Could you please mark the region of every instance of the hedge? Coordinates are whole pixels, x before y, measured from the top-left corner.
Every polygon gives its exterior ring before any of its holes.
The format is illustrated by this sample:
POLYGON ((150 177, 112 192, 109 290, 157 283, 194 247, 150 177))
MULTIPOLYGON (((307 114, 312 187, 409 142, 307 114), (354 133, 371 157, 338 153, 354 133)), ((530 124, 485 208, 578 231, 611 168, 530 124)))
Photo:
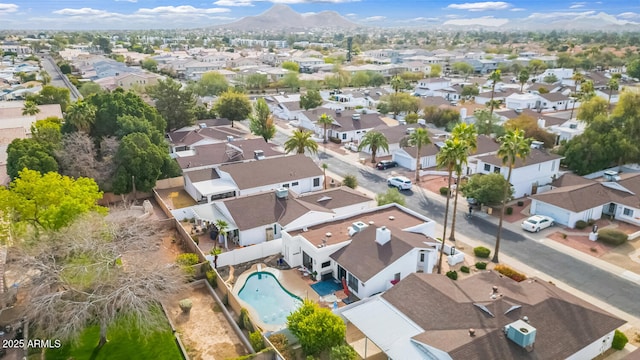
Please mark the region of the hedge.
POLYGON ((606 229, 601 229, 598 233, 598 240, 608 244, 614 245, 618 245, 622 244, 627 241, 628 235, 623 232, 619 230, 613 229, 608 229, 604 228, 606 229))
POLYGON ((439 191, 441 195, 445 196, 451 193, 450 192, 450 191, 448 187, 440 187, 439 191))
POLYGON ((470 271, 469 267, 466 266, 462 266, 460 269, 461 272, 466 273, 470 273, 470 271))
POLYGON ((487 265, 487 263, 485 262, 477 262, 475 265, 475 266, 477 269, 482 270, 486 269, 487 265))
POLYGON ((628 342, 628 339, 626 335, 622 332, 618 330, 615 330, 614 338, 613 339, 612 344, 612 348, 618 350, 622 350, 628 342))
POLYGON ((483 246, 477 246, 479 247, 475 247, 473 251, 475 256, 481 258, 487 258, 490 256, 491 250, 483 246))
POLYGON ((499 264, 494 267, 494 269, 503 275, 508 277, 518 282, 520 282, 526 279, 526 276, 523 274, 518 272, 511 268, 507 266, 502 264, 499 264))
POLYGON ((579 230, 585 229, 588 225, 587 221, 579 220, 577 222, 576 220, 575 227, 577 229, 581 229, 579 230))
POLYGON ((453 270, 449 271, 447 271, 446 276, 452 279, 453 280, 457 280, 458 276, 457 271, 453 270))
POLYGON ((513 212, 513 208, 511 207, 507 207, 505 212, 507 216, 508 215, 512 215, 513 212))

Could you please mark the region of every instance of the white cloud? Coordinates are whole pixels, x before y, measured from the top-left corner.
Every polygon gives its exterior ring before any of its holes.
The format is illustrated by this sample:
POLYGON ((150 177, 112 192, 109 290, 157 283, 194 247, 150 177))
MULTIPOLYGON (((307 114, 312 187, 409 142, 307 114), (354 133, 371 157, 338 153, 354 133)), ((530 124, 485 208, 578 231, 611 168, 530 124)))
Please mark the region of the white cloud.
POLYGON ((343 3, 358 2, 361 0, 267 0, 273 3, 282 4, 298 4, 319 3, 338 4, 343 3))
POLYGON ((575 2, 570 6, 568 7, 571 9, 575 9, 584 7, 586 4, 586 2, 575 2))
POLYGON ((357 14, 353 13, 349 13, 343 16, 347 17, 357 17, 357 14))
POLYGON ((417 18, 407 19, 407 22, 430 22, 439 21, 440 19, 436 17, 415 17, 417 18))
POLYGON ((524 8, 513 8, 511 9, 510 10, 510 11, 515 12, 526 11, 526 9, 524 8))
POLYGON ((117 2, 124 2, 137 3, 138 0, 114 0, 117 2))
POLYGON ((19 7, 19 6, 15 4, 1 3, 0 4, 0 15, 17 12, 19 7))
POLYGON ((444 18, 455 19, 462 17, 459 15, 453 14, 449 14, 444 16, 446 17, 444 18))
POLYGON ((533 13, 527 18, 532 19, 550 19, 571 18, 589 16, 593 15, 597 12, 593 11, 587 11, 583 12, 559 12, 537 13, 533 13))
POLYGON ((301 13, 302 16, 309 16, 314 15, 317 13, 315 12, 304 12, 306 13, 301 13))
POLYGON ((85 8, 75 9, 66 8, 59 10, 53 11, 53 13, 58 15, 75 16, 102 16, 106 15, 115 14, 107 11, 89 8, 85 8))
POLYGON ((180 6, 163 6, 152 8, 141 8, 135 13, 142 14, 204 14, 224 13, 231 11, 225 8, 196 8, 192 6, 186 5, 182 5, 180 6))
POLYGON ((477 2, 473 3, 451 4, 446 7, 452 9, 474 11, 481 11, 502 10, 509 9, 512 5, 506 2, 498 1, 500 2, 477 2))
POLYGON ((253 4, 253 0, 219 0, 212 3, 215 5, 220 6, 235 7, 256 6, 253 4))
POLYGON ((377 21, 381 21, 387 18, 384 16, 372 16, 364 19, 361 21, 373 22, 377 21))
POLYGON ((510 21, 505 18, 495 18, 491 16, 475 18, 460 19, 448 20, 444 22, 444 25, 470 26, 476 25, 485 26, 496 26, 494 27, 502 26, 508 23, 510 21))
POLYGON ((629 12, 623 12, 625 13, 618 14, 617 17, 627 19, 640 19, 640 15, 639 13, 629 12))

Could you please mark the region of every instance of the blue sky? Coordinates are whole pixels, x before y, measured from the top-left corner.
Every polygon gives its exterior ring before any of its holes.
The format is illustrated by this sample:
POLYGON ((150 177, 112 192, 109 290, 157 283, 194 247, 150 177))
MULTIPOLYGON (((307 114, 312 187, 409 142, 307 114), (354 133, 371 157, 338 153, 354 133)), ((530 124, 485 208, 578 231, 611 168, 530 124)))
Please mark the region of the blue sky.
POLYGON ((245 16, 258 15, 277 3, 290 5, 296 12, 305 13, 334 10, 358 24, 378 26, 406 26, 443 24, 472 25, 476 24, 497 26, 526 20, 544 22, 579 19, 598 21, 605 14, 610 15, 607 19, 619 24, 640 23, 640 0, 567 1, 563 0, 522 0, 475 2, 470 1, 398 0, 171 0, 0 0, 0 29, 65 29, 69 30, 189 28, 208 26, 234 21, 245 16))

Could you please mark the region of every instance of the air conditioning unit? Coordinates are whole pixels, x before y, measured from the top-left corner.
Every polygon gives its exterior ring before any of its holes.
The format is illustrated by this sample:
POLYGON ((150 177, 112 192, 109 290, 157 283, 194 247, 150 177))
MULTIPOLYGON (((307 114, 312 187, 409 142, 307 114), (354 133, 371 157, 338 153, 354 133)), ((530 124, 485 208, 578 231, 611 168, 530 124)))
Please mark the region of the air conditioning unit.
POLYGON ((280 199, 286 199, 288 195, 288 189, 283 187, 275 190, 276 197, 280 199))
POLYGON ((352 120, 360 120, 361 116, 361 115, 357 113, 352 115, 352 120))
POLYGON ((532 346, 534 344, 536 335, 536 329, 532 326, 526 322, 522 320, 518 320, 514 322, 505 326, 504 331, 508 339, 512 341, 523 348, 527 348, 532 346))
POLYGON ((263 150, 255 150, 254 153, 254 158, 257 160, 263 160, 265 159, 264 152, 263 150))

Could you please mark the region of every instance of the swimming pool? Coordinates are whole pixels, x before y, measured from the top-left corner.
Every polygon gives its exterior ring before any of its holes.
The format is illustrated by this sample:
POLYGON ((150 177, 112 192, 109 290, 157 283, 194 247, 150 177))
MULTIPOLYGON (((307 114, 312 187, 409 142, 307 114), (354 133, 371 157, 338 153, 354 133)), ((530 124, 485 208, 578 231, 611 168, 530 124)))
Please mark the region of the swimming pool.
POLYGON ((261 322, 271 325, 284 325, 287 321, 286 319, 289 314, 294 311, 302 304, 302 299, 285 290, 273 274, 266 272, 256 272, 248 277, 238 294, 239 298, 251 306, 259 314, 261 322))

